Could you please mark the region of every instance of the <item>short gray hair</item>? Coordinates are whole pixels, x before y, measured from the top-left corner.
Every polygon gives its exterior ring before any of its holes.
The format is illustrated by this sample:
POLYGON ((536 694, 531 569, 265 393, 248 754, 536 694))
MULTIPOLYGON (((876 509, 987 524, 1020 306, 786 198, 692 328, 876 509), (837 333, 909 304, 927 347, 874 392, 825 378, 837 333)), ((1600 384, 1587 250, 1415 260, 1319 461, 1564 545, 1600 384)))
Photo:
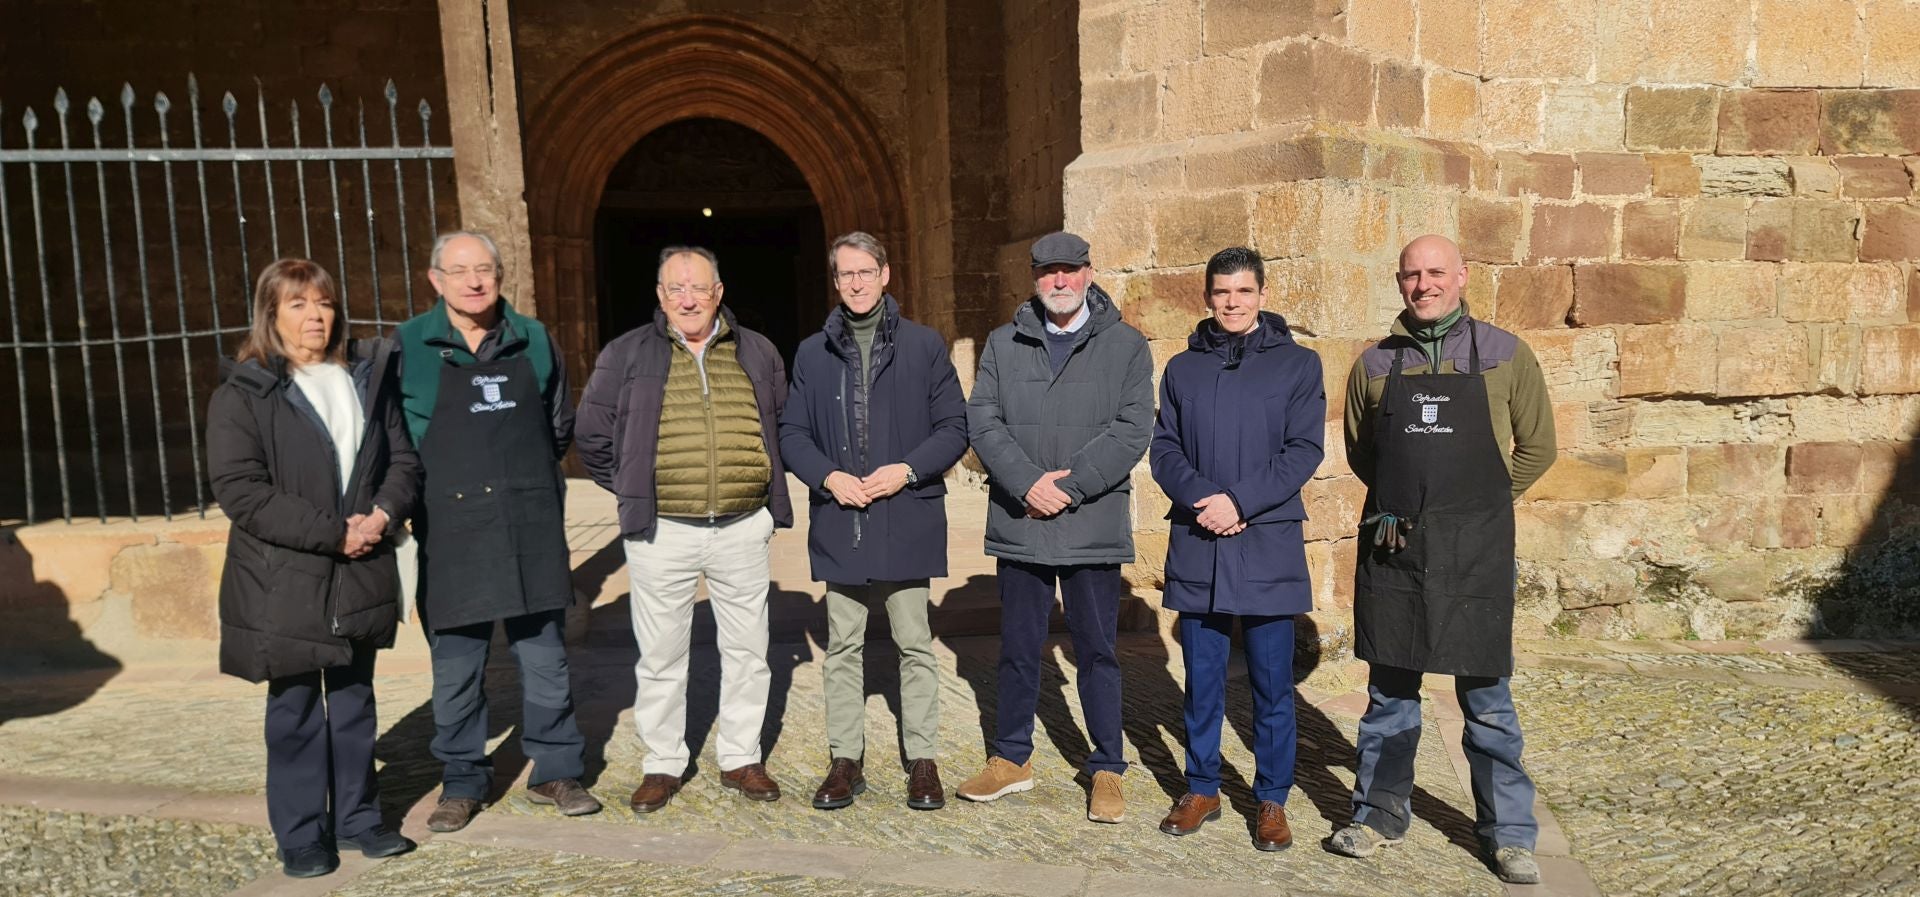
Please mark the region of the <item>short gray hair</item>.
POLYGON ((828 259, 831 273, 837 275, 837 251, 841 248, 851 248, 868 254, 873 257, 878 265, 883 268, 887 267, 888 261, 886 250, 875 237, 865 231, 854 231, 843 235, 835 239, 829 248, 828 259))
POLYGON ((716 283, 721 281, 717 257, 712 251, 703 247, 686 245, 673 245, 661 250, 656 267, 656 282, 659 283, 659 272, 670 259, 679 255, 694 255, 705 259, 712 268, 716 283))
POLYGON ((494 240, 486 232, 475 230, 459 230, 440 234, 436 239, 430 252, 430 267, 441 271, 441 262, 444 250, 452 240, 465 237, 477 240, 490 252, 497 279, 504 279, 504 267, 500 250, 494 240))

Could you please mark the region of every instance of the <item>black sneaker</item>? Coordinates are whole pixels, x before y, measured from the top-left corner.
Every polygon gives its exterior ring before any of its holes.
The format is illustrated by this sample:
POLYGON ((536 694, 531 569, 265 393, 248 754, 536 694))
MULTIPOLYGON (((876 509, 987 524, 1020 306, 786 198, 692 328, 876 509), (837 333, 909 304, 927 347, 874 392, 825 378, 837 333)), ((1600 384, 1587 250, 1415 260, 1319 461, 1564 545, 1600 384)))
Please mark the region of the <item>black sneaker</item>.
POLYGON ((321 876, 331 873, 338 868, 337 854, 320 846, 316 845, 283 852, 283 871, 286 876, 296 878, 308 878, 321 876))
POLYGON ((398 833, 381 826, 376 827, 358 836, 337 838, 336 843, 340 849, 358 849, 368 858, 385 858, 409 852, 416 848, 416 843, 398 833))

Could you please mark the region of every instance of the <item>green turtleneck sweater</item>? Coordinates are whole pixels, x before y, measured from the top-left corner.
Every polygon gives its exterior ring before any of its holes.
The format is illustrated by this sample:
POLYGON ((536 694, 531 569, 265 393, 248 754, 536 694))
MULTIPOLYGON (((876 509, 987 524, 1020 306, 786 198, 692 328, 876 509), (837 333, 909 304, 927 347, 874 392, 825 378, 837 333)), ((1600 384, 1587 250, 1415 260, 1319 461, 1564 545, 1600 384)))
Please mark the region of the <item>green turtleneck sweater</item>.
POLYGON ((1418 342, 1419 346, 1427 357, 1429 370, 1439 371, 1444 338, 1454 324, 1464 316, 1465 308, 1463 303, 1443 318, 1429 324, 1420 325, 1412 319, 1410 314, 1403 319, 1407 324, 1408 333, 1418 342))
POLYGON ((843 307, 845 319, 859 349, 863 384, 870 382, 872 347, 881 317, 881 305, 877 304, 866 315, 856 315, 843 307))

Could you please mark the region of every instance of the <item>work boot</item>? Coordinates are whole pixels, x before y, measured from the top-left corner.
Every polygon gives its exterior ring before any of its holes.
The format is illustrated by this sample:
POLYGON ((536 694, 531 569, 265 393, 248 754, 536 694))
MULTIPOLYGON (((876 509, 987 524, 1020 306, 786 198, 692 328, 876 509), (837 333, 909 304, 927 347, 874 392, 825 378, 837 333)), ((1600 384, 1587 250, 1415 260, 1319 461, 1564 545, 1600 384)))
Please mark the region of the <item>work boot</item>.
POLYGON ((1271 852, 1283 850, 1289 847, 1293 840, 1283 804, 1273 801, 1262 801, 1257 819, 1254 841, 1254 845, 1258 850, 1271 852))
POLYGON ((860 764, 851 758, 834 758, 822 783, 813 796, 812 806, 817 809, 828 810, 842 808, 852 804, 856 796, 865 792, 867 787, 860 764))
POLYGON ((1031 790, 1034 785, 1032 774, 1031 757, 1026 763, 1017 765, 1001 757, 996 756, 990 758, 982 771, 962 784, 956 792, 959 797, 972 801, 985 802, 992 801, 1009 794, 1031 790))
POLYGON ((936 762, 931 759, 917 759, 910 762, 908 777, 908 795, 907 804, 912 810, 935 810, 944 807, 945 803, 944 791, 936 762))
POLYGON ((1497 876, 1504 882, 1515 884, 1538 884, 1541 879, 1540 868, 1531 850, 1521 846, 1504 846, 1496 849, 1493 857, 1497 876))
POLYGON ((1087 817, 1091 821, 1102 823, 1117 824, 1124 820, 1124 799, 1121 774, 1102 770, 1093 774, 1087 817))
POLYGON ((535 804, 556 806, 563 816, 576 816, 593 814, 602 809, 601 803, 582 787, 578 779, 562 778, 531 786, 527 789, 530 801, 535 804))
POLYGON ((1159 826, 1160 831, 1169 835, 1184 836, 1198 831, 1207 822, 1219 819, 1221 815, 1221 801, 1218 795, 1204 795, 1190 792, 1181 796, 1159 826))
POLYGON ((630 799, 630 808, 637 814, 651 813, 664 807, 681 787, 681 779, 675 775, 655 773, 645 775, 641 784, 633 793, 630 799))
POLYGON ((1373 828, 1362 823, 1352 823, 1331 835, 1325 843, 1327 849, 1336 854, 1356 858, 1366 858, 1372 856, 1379 848, 1400 844, 1404 838, 1388 838, 1373 828))
POLYGON ((481 801, 473 799, 442 797, 427 822, 429 830, 438 833, 444 833, 458 831, 464 828, 470 823, 472 818, 482 807, 481 801))
POLYGON ((721 783, 724 787, 739 791, 744 796, 751 800, 767 802, 778 800, 781 794, 778 784, 768 773, 762 763, 753 763, 735 769, 721 772, 721 783))

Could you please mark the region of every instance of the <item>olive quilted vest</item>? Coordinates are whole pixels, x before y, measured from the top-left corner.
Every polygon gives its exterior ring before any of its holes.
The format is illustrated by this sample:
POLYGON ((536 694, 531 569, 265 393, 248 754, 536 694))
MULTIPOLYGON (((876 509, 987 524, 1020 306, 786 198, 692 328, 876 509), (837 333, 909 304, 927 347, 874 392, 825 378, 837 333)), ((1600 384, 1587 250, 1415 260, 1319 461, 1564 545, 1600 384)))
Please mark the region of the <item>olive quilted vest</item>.
POLYGON ((771 470, 752 383, 736 358, 736 344, 724 322, 704 350, 704 369, 685 346, 676 339, 662 407, 655 467, 658 514, 672 517, 705 518, 728 517, 757 510, 766 506, 771 470))

